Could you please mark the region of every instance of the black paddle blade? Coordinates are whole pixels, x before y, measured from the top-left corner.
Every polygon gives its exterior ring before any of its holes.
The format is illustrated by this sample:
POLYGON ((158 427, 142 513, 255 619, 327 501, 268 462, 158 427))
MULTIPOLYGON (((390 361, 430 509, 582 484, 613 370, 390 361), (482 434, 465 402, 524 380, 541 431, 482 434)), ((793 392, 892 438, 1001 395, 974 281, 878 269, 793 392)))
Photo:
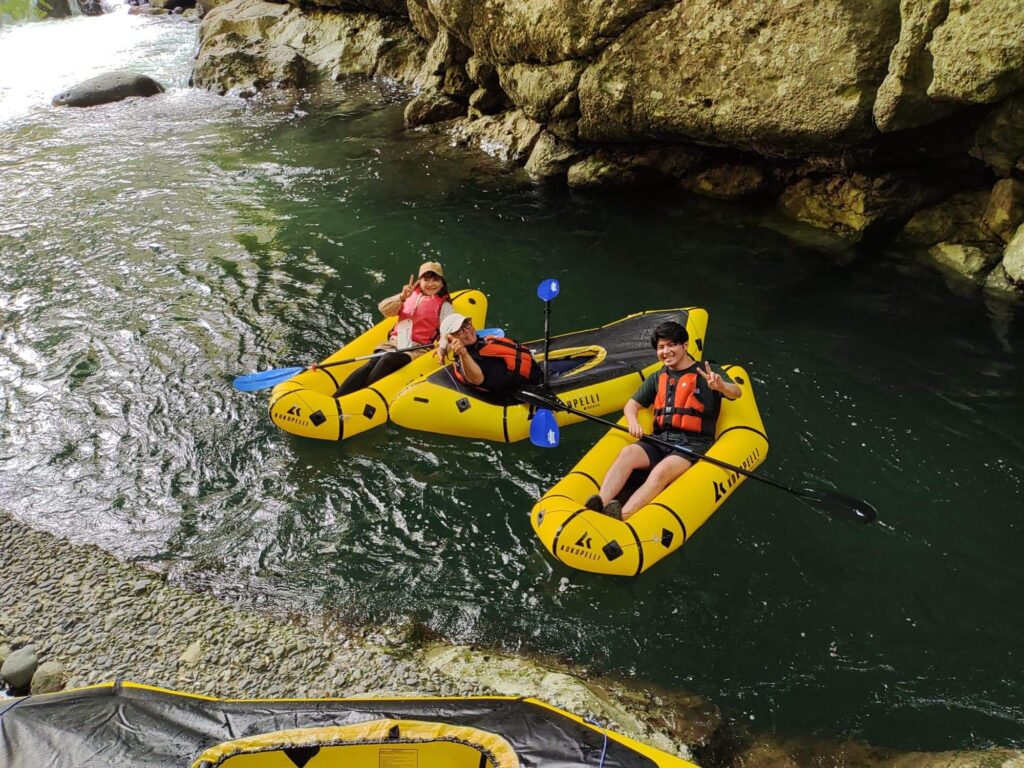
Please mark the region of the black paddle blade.
POLYGON ((865 523, 873 522, 877 517, 877 510, 868 502, 840 492, 817 489, 801 489, 795 492, 801 497, 812 501, 815 506, 829 514, 865 523))
POLYGON ((543 393, 534 389, 524 388, 515 393, 515 397, 520 401, 538 409, 560 410, 564 410, 565 406, 556 395, 549 393, 543 393))

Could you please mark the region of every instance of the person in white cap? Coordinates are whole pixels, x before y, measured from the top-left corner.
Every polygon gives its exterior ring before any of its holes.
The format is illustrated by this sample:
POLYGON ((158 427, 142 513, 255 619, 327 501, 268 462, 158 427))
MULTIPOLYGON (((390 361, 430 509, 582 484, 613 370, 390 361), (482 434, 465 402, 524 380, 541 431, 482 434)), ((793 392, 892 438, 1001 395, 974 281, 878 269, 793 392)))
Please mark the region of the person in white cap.
POLYGON ((390 332, 387 342, 375 348, 373 352, 387 352, 383 356, 371 360, 356 370, 341 384, 334 396, 340 397, 371 385, 385 376, 403 367, 427 351, 426 347, 439 339, 441 323, 453 312, 447 283, 441 263, 428 260, 420 266, 417 278, 410 274, 409 281, 400 292, 381 301, 377 307, 385 317, 398 317, 395 325, 390 332))
POLYGON ((479 390, 503 396, 509 396, 525 385, 539 383, 542 375, 528 348, 507 338, 494 336, 479 337, 470 319, 453 311, 441 324, 441 340, 436 354, 442 364, 449 353, 454 359, 453 371, 457 381, 479 390))

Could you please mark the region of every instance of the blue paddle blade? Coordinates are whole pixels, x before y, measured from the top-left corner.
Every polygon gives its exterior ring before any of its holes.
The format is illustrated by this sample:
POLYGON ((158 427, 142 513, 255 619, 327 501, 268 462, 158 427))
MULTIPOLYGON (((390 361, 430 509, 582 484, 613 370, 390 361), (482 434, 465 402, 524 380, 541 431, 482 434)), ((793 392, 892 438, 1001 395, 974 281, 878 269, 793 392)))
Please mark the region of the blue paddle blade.
POLYGON ((549 301, 555 298, 560 293, 560 282, 556 279, 545 279, 538 285, 537 294, 540 299, 544 301, 549 301))
POLYGON ((255 391, 271 387, 281 382, 285 381, 306 370, 304 366, 291 367, 274 369, 236 377, 233 381, 233 386, 240 391, 255 391))
POLYGON ((533 444, 539 447, 552 448, 558 446, 560 439, 559 427, 552 411, 545 409, 538 409, 530 423, 530 439, 533 444))
POLYGON ((489 336, 502 337, 506 336, 502 328, 488 328, 486 329, 478 330, 477 332, 478 336, 484 337, 489 336))

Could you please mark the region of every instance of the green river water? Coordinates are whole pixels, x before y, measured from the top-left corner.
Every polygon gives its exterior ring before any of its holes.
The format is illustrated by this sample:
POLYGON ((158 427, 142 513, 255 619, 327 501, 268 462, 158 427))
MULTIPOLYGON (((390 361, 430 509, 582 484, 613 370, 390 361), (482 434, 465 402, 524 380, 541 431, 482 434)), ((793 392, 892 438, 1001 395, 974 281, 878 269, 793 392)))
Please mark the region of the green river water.
POLYGON ((591 197, 538 187, 482 155, 449 148, 445 139, 402 131, 402 92, 382 84, 342 83, 321 94, 248 103, 187 88, 196 27, 177 20, 115 15, 0 28, 0 504, 21 519, 75 541, 91 542, 232 599, 365 622, 418 621, 449 639, 554 656, 606 673, 706 696, 736 720, 781 737, 855 739, 901 748, 1024 746, 1024 675, 1020 500, 1024 475, 1024 328, 1018 306, 981 298, 908 254, 868 250, 853 260, 790 244, 761 212, 660 193, 591 197), (597 424, 568 427, 556 452, 413 433, 390 425, 340 445, 293 438, 269 423, 265 397, 232 390, 236 374, 320 359, 375 321, 375 304, 427 257, 442 260, 455 286, 476 285, 490 296, 489 322, 524 340, 542 335, 543 307, 533 292, 544 276, 563 280, 552 318, 555 333, 598 325, 643 309, 695 305, 709 309, 708 355, 749 369, 772 448, 762 471, 790 484, 832 487, 873 501, 881 518, 871 527, 829 520, 785 493, 749 481, 679 552, 636 580, 575 573, 552 561, 530 530, 529 508, 603 432, 597 424), (49 99, 62 87, 129 64, 169 86, 164 96, 85 110, 50 108, 49 99))

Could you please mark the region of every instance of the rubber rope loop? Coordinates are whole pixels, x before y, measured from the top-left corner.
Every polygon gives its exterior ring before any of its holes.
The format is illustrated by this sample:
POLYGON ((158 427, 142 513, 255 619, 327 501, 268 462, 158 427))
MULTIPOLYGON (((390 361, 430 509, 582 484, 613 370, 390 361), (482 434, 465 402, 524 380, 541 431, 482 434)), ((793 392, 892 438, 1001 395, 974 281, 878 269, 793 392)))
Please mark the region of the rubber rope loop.
POLYGON ((589 723, 597 727, 602 729, 602 734, 604 739, 602 749, 597 768, 604 768, 607 751, 608 743, 609 742, 607 734, 604 730, 603 726, 592 720, 585 718, 585 722, 589 723))

